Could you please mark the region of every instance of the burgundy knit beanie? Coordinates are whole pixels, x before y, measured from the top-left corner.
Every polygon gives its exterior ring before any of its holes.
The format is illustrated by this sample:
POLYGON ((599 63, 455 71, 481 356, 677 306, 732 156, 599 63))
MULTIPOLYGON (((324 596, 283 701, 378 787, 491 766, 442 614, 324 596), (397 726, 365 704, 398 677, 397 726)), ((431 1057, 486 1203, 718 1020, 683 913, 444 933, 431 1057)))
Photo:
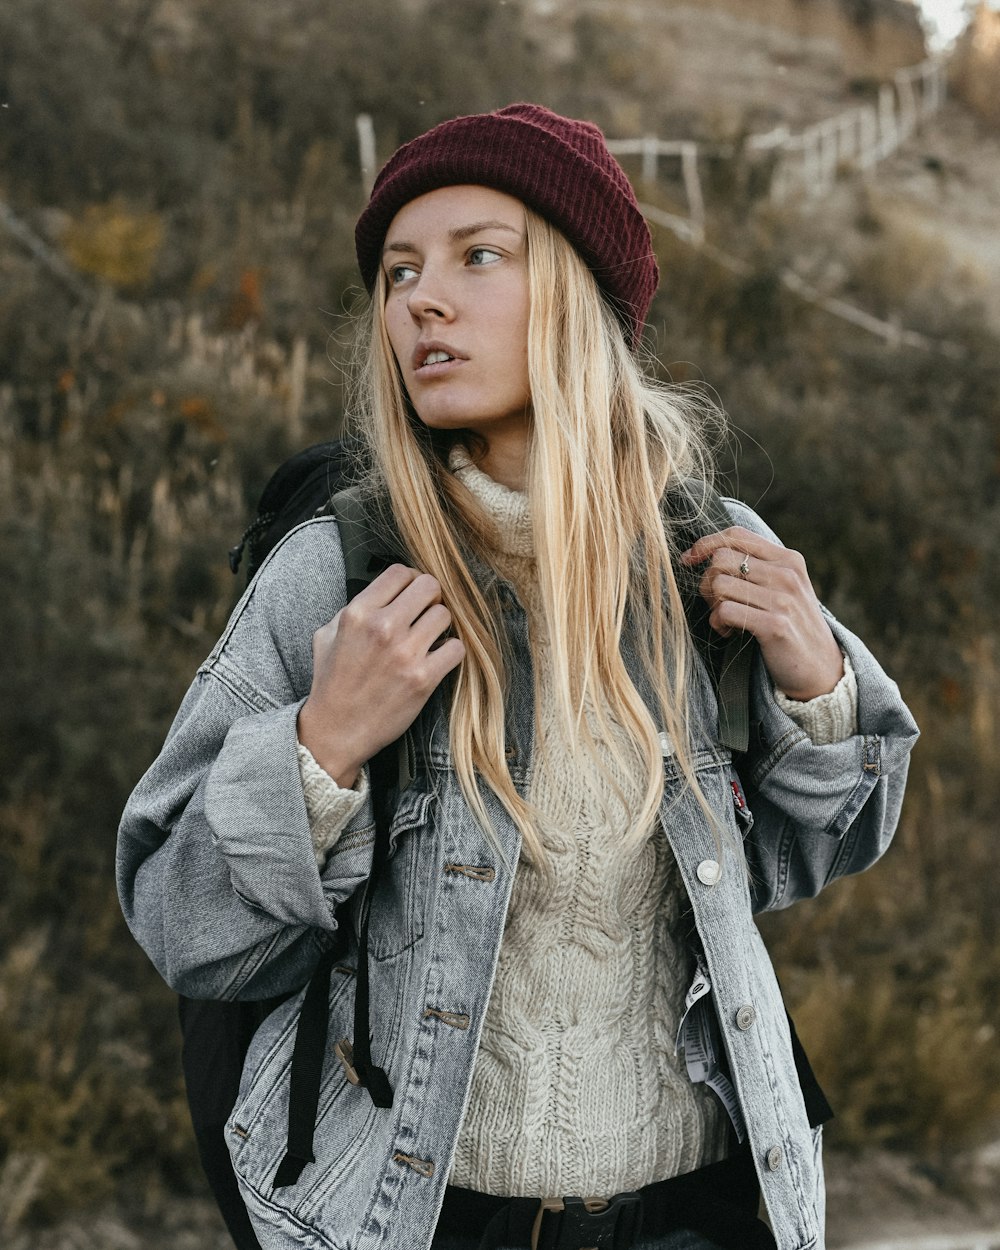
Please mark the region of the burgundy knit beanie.
POLYGON ((599 128, 591 123, 568 119, 538 105, 519 103, 491 113, 467 116, 444 122, 399 148, 378 174, 369 203, 356 225, 356 249, 360 270, 369 294, 374 288, 386 233, 395 214, 410 200, 442 186, 465 184, 484 185, 515 196, 558 228, 582 255, 634 344, 638 342, 659 277, 650 235, 627 176, 610 152, 599 128))

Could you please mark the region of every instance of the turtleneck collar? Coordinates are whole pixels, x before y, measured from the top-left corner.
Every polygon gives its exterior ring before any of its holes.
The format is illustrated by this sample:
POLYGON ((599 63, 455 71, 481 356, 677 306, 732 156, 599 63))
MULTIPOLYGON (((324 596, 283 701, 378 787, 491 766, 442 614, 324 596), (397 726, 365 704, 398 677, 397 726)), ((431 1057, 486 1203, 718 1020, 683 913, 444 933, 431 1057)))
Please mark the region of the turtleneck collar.
POLYGON ((476 499, 488 521, 491 541, 499 552, 522 559, 532 559, 534 554, 531 514, 527 494, 507 487, 495 481, 473 463, 466 448, 457 444, 449 453, 449 468, 476 499))

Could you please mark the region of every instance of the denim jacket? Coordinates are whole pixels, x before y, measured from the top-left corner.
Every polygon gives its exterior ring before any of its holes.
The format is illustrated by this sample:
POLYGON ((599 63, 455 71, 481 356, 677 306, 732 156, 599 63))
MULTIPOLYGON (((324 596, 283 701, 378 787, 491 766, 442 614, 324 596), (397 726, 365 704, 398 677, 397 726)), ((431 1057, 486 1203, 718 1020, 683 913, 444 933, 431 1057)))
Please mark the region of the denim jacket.
MULTIPOLYGON (((416 778, 400 797, 391 828, 392 857, 373 899, 369 940, 374 1061, 386 1069, 395 1092, 391 1109, 376 1109, 366 1091, 349 1083, 332 1046, 352 1034, 356 924, 331 979, 329 1039, 315 1133, 315 1158, 295 1185, 276 1189, 272 1181, 285 1149, 290 1061, 302 991, 318 959, 334 942, 338 905, 359 896, 372 859, 373 823, 370 801, 355 814, 322 867, 316 865, 297 761, 296 717, 312 683, 312 634, 344 605, 344 570, 337 523, 325 517, 296 528, 272 553, 241 600, 182 703, 161 753, 139 784, 125 809, 119 835, 118 878, 122 905, 131 930, 169 985, 191 997, 263 999, 293 992, 255 1035, 227 1132, 236 1175, 264 1250, 427 1250, 433 1234, 466 1104, 521 844, 517 828, 487 786, 482 793, 504 855, 499 855, 473 817, 461 793, 450 756, 445 696, 439 689, 414 725, 416 778)), ((740 763, 741 801, 734 802, 734 762, 717 741, 717 710, 711 686, 700 666, 693 691, 694 763, 701 788, 727 835, 720 841, 680 776, 666 738, 661 818, 688 893, 725 1051, 778 1248, 800 1250, 823 1247, 824 1197, 819 1133, 807 1121, 779 988, 752 915, 815 894, 834 878, 865 869, 884 853, 896 825, 916 726, 894 685, 860 640, 829 616, 831 628, 858 675, 858 735, 819 747, 780 709, 760 660, 752 678, 750 750, 740 763)), ((510 676, 506 748, 514 784, 525 794, 531 773, 534 719, 530 653, 524 612, 510 587, 500 583, 510 676)), ((731 502, 734 521, 774 538, 752 511, 731 502)))

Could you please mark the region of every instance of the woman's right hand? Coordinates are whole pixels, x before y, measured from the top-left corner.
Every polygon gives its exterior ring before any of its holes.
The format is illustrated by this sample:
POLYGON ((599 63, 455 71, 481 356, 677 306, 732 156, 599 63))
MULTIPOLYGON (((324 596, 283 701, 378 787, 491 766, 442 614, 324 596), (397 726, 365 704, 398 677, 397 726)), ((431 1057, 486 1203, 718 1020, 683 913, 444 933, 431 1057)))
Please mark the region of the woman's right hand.
POLYGON ((461 662, 466 651, 458 638, 441 638, 451 626, 451 614, 442 601, 440 584, 433 576, 396 563, 384 571, 313 635, 313 679, 310 693, 298 716, 298 736, 320 765, 344 789, 353 786, 363 764, 398 737, 411 725, 442 679, 461 662))

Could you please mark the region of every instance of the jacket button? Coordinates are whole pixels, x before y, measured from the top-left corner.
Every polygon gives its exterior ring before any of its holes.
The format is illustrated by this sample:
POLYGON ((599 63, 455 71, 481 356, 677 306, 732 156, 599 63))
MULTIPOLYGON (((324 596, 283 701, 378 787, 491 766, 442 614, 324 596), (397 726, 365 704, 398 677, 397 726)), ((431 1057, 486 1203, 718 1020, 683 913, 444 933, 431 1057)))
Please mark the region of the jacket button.
POLYGON ((769 1171, 776 1172, 781 1168, 783 1161, 783 1152, 780 1146, 773 1146, 768 1151, 766 1157, 766 1164, 769 1171))
POLYGON ((736 1024, 738 1029, 742 1031, 746 1031, 750 1029, 756 1020, 756 1013, 754 1008, 749 1005, 744 1005, 737 1010, 736 1017, 736 1024))
POLYGON ((696 875, 701 883, 707 886, 715 886, 721 878, 722 874, 722 870, 720 864, 714 860, 705 860, 698 864, 696 871, 696 875))
POLYGON ((511 745, 505 748, 505 757, 509 763, 517 759, 517 751, 516 747, 511 745))

